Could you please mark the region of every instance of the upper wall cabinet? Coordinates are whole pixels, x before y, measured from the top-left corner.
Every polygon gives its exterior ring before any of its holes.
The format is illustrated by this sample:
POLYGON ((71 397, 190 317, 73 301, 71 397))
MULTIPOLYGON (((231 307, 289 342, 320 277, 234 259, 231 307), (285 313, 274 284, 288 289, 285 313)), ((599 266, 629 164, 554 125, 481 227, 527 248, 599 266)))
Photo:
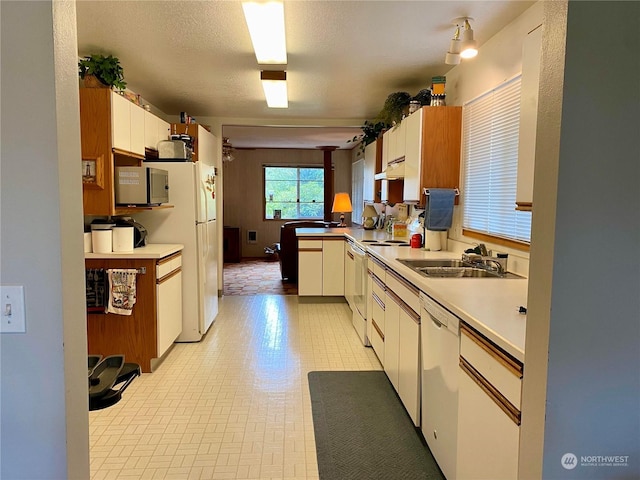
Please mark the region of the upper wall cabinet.
POLYGON ((172 123, 170 127, 172 135, 177 134, 188 134, 193 140, 193 154, 192 158, 193 162, 200 161, 209 165, 216 166, 216 137, 200 124, 190 123, 192 124, 172 123))
POLYGON ((145 148, 155 150, 157 150, 159 142, 169 138, 170 128, 170 123, 163 120, 150 112, 145 111, 145 132, 144 136, 145 148))
MULTIPOLYGON (((155 124, 156 134, 162 131, 160 118, 151 119, 151 114, 110 89, 102 88, 80 88, 80 118, 82 157, 83 203, 85 215, 109 216, 130 213, 140 208, 116 208, 114 174, 116 166, 139 166, 144 159, 145 153, 147 122, 155 124)), ((168 135, 168 123, 166 127, 165 139, 168 135)), ((167 208, 167 206, 144 208, 167 208)))
POLYGON ((533 190, 533 184, 537 122, 538 97, 542 35, 542 25, 530 32, 524 40, 523 47, 521 93, 521 101, 518 154, 516 209, 528 211, 532 210, 533 190))
POLYGON ((403 201, 423 203, 424 198, 422 193, 424 188, 454 188, 459 187, 461 136, 462 108, 453 106, 426 106, 404 119, 402 123, 406 124, 405 169, 403 192, 403 201))

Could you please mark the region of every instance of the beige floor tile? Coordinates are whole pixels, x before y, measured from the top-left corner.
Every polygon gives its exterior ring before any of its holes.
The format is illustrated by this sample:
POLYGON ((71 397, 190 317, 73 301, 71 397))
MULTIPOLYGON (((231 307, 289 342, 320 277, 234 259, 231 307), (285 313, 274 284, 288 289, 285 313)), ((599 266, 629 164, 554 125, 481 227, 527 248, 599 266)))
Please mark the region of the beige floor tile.
POLYGON ((200 343, 177 344, 154 373, 144 374, 133 382, 119 403, 107 409, 90 413, 91 480, 112 479, 254 479, 265 478, 318 479, 317 463, 307 374, 314 370, 380 370, 380 365, 371 349, 362 346, 351 324, 351 312, 345 303, 315 303, 292 296, 257 295, 253 296, 227 296, 220 300, 220 313, 210 331, 200 343))

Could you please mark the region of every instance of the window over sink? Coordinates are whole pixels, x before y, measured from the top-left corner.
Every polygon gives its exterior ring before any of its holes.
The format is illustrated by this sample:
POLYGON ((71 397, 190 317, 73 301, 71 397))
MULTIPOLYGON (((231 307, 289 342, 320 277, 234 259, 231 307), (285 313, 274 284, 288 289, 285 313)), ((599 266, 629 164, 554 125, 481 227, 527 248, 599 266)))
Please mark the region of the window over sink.
POLYGON ((463 234, 481 238, 489 236, 528 246, 531 235, 531 212, 515 210, 517 177, 519 126, 521 91, 521 75, 518 76, 465 104, 463 110, 464 203, 463 210, 463 234))
POLYGON ((264 219, 284 219, 288 220, 309 219, 322 219, 324 215, 324 170, 322 166, 317 167, 307 166, 270 166, 264 165, 264 219))

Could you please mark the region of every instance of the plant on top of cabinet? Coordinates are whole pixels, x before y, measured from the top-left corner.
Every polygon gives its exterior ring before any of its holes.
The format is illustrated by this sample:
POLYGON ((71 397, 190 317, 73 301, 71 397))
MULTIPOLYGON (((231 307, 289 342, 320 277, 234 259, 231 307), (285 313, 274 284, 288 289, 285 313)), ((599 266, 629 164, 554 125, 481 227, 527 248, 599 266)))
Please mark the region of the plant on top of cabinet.
POLYGON ((376 120, 384 122, 390 125, 399 124, 401 121, 406 108, 407 109, 412 98, 410 94, 406 92, 396 92, 389 95, 385 101, 384 105, 377 117, 376 120))
POLYGON ((389 125, 383 122, 376 122, 376 123, 365 120, 364 124, 361 126, 362 134, 354 136, 352 139, 347 141, 347 143, 354 142, 360 142, 359 148, 363 153, 366 146, 376 141, 380 135, 383 131, 389 128, 389 125))
POLYGON ((124 80, 123 71, 118 58, 111 55, 107 56, 96 54, 87 56, 80 60, 78 64, 79 70, 79 75, 81 79, 85 80, 85 87, 89 86, 87 79, 93 76, 99 80, 99 84, 94 86, 99 87, 100 83, 107 87, 115 87, 119 90, 123 90, 126 86, 126 82, 124 80))

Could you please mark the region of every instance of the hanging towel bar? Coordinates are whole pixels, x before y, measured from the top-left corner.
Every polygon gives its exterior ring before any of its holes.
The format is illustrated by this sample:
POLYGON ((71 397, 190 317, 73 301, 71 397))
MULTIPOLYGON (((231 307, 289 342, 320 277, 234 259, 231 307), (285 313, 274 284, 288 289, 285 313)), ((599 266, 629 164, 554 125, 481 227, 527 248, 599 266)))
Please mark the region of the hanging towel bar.
MULTIPOLYGON (((429 196, 429 188, 425 187, 423 190, 424 195, 429 196)), ((455 195, 458 196, 460 195, 460 192, 458 188, 455 188, 454 191, 455 191, 455 195)))

